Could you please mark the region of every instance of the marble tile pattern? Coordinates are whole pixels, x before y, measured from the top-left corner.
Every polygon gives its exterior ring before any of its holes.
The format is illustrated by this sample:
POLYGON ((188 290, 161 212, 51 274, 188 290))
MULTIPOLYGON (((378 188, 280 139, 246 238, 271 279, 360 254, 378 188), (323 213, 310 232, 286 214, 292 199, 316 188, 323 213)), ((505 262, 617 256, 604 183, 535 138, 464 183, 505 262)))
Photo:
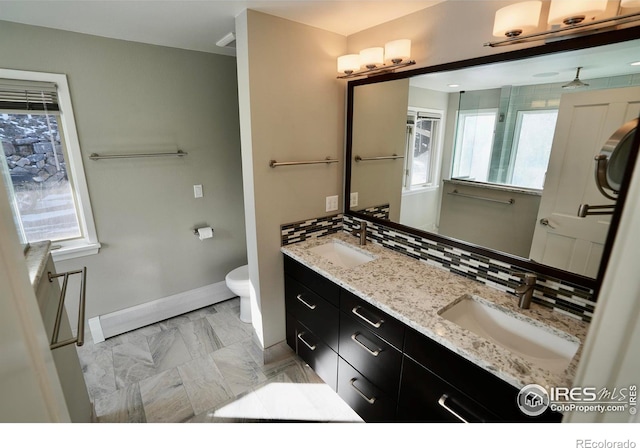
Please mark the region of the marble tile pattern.
MULTIPOLYGON (((422 260, 430 264, 501 290, 512 293, 522 280, 513 274, 523 271, 520 267, 442 243, 415 236, 377 224, 369 222, 368 231, 371 240, 383 246, 413 258, 422 260)), ((557 312, 587 322, 591 321, 596 304, 593 298, 594 291, 587 287, 537 273, 537 281, 534 291, 533 301, 557 312)), ((343 216, 344 231, 350 234, 355 226, 359 226, 351 216, 343 216)))
POLYGON ((108 339, 104 343, 93 344, 89 332, 85 344, 77 349, 90 397, 94 405, 98 422, 114 423, 243 422, 306 421, 328 421, 361 422, 360 418, 284 342, 264 351, 253 342, 252 326, 239 320, 239 297, 229 300, 108 339))
POLYGON ((363 247, 358 245, 358 239, 346 233, 341 233, 327 237, 311 239, 280 248, 283 253, 300 262, 423 334, 497 376, 517 388, 533 383, 546 387, 571 386, 588 327, 587 323, 567 316, 535 303, 527 310, 517 308, 517 301, 515 296, 432 265, 423 260, 411 258, 377 244, 369 244, 363 247), (522 315, 535 319, 568 335, 568 339, 578 338, 582 345, 568 367, 561 373, 551 372, 516 355, 502 347, 480 337, 441 317, 438 312, 464 295, 475 295, 505 308, 508 312, 522 315), (372 261, 352 268, 338 267, 308 249, 334 239, 377 257, 372 261))

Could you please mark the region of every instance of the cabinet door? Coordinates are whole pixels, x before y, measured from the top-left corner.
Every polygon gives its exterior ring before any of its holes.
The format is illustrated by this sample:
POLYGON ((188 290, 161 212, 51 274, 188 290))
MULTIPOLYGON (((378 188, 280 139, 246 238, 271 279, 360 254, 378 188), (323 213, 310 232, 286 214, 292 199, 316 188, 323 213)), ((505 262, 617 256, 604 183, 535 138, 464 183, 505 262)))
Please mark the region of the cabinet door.
POLYGON ((400 350, 402 350, 404 338, 404 324, 374 306, 345 290, 341 290, 340 297, 340 308, 354 319, 373 332, 400 350))
POLYGON ((335 391, 336 387, 338 362, 338 355, 316 335, 289 314, 287 314, 287 343, 293 348, 300 358, 304 360, 316 373, 319 377, 335 391))
POLYGON ((291 313, 298 320, 308 328, 335 351, 338 351, 339 309, 297 281, 285 274, 285 299, 287 312, 291 313))
POLYGON ((390 394, 396 395, 398 390, 402 360, 402 353, 355 321, 346 314, 341 312, 340 321, 340 332, 339 355, 355 368, 376 386, 390 394))
POLYGON ((472 423, 479 422, 500 421, 497 417, 491 412, 469 398, 455 388, 409 358, 405 356, 398 402, 398 420, 405 422, 467 422, 472 423))
POLYGON ((284 272, 292 278, 299 282, 335 306, 339 307, 339 301, 340 287, 336 284, 319 274, 287 256, 284 256, 284 272))
POLYGON ((374 385, 365 377, 341 358, 339 358, 337 394, 366 422, 390 422, 395 420, 395 416, 397 401, 397 395, 389 395, 374 385))
POLYGON ((548 409, 539 417, 529 417, 522 413, 518 407, 516 399, 518 393, 517 389, 496 376, 464 358, 424 335, 412 329, 407 329, 404 354, 428 369, 439 377, 444 379, 475 401, 490 409, 495 413, 500 416, 502 421, 515 422, 559 422, 562 418, 561 414, 548 409))

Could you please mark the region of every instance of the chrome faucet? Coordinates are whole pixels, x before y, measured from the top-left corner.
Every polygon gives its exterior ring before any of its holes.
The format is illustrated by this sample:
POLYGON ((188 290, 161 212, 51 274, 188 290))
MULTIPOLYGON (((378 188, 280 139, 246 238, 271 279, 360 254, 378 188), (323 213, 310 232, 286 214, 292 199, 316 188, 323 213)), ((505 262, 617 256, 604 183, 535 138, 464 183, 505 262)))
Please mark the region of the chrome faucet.
POLYGON ((529 309, 537 279, 536 274, 530 273, 519 273, 515 276, 522 278, 524 280, 523 284, 515 288, 514 292, 519 298, 518 307, 522 309, 529 309))
POLYGON ((355 236, 359 236, 360 240, 359 243, 361 246, 365 246, 367 241, 366 239, 367 233, 367 222, 365 221, 359 221, 360 225, 359 229, 354 229, 351 233, 355 236))

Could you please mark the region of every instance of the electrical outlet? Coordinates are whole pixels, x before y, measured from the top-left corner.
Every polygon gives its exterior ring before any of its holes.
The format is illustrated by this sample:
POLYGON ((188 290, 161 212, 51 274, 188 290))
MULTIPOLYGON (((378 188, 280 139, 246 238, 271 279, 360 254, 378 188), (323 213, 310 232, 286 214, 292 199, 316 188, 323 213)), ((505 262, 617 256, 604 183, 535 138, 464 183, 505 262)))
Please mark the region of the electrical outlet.
POLYGON ((202 198, 203 196, 203 190, 202 185, 195 185, 193 186, 194 194, 194 198, 202 198))
POLYGON ((354 192, 350 194, 350 207, 354 207, 358 205, 358 193, 356 192, 354 192))
POLYGON ((335 196, 330 196, 326 197, 326 211, 328 212, 333 211, 337 211, 338 209, 338 197, 337 195, 335 196))

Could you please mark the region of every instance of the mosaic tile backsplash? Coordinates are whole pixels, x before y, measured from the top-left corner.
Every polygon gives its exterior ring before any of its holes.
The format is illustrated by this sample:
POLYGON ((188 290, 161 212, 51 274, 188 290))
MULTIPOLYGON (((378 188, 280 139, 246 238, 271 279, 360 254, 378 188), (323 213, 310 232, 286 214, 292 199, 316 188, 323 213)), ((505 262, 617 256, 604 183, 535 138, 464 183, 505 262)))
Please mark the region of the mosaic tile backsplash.
POLYGON ((332 233, 336 233, 343 230, 343 214, 334 215, 286 224, 281 226, 281 241, 283 246, 306 240, 307 238, 324 236, 332 233))
POLYGON ((357 212, 382 219, 389 219, 390 209, 390 204, 382 204, 384 205, 375 206, 360 210, 357 212))
MULTIPOLYGON (((480 282, 500 290, 510 293, 522 282, 515 274, 524 272, 520 267, 438 242, 408 234, 385 226, 368 222, 369 240, 389 249, 480 282)), ((532 301, 561 313, 587 322, 591 321, 596 303, 593 299, 593 290, 589 288, 537 273, 537 282, 532 301)), ((352 216, 334 215, 329 217, 308 220, 281 226, 282 238, 282 245, 292 244, 313 237, 322 236, 341 231, 350 233, 360 226, 352 216)))

